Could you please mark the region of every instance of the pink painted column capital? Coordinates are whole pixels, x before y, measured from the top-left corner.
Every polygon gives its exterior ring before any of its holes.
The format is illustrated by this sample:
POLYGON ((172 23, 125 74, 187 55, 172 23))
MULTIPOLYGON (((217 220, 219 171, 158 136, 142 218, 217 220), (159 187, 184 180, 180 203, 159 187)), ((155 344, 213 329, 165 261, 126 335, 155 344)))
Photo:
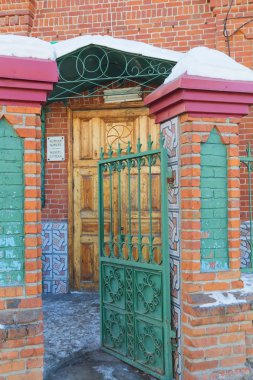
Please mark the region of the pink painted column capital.
POLYGON ((55 84, 58 80, 58 71, 56 61, 31 58, 22 58, 16 57, 0 56, 0 105, 7 105, 28 106, 37 107, 42 105, 46 102, 48 94, 52 91, 54 82, 55 84))
POLYGON ((159 87, 152 93, 146 97, 144 102, 150 109, 150 113, 155 115, 157 124, 163 122, 181 114, 186 113, 192 117, 231 118, 240 118, 248 113, 249 105, 253 104, 253 83, 245 81, 236 81, 193 76, 185 74, 174 81, 164 84, 159 87))

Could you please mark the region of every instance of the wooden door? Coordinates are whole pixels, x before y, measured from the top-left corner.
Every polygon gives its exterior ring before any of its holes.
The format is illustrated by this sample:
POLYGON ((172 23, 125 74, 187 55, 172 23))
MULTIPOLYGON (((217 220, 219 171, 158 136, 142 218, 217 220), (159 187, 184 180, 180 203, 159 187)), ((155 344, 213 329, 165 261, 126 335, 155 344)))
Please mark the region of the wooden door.
POLYGON ((135 149, 137 142, 139 136, 144 149, 146 149, 148 136, 150 134, 154 142, 154 146, 158 146, 159 132, 159 128, 154 124, 154 119, 148 116, 148 110, 145 108, 130 108, 128 109, 98 110, 90 111, 74 112, 73 117, 73 232, 73 266, 74 286, 76 289, 89 288, 97 288, 99 279, 98 268, 98 167, 97 163, 100 157, 100 148, 103 147, 106 153, 110 144, 115 150, 121 143, 121 148, 126 149, 129 140, 135 149))

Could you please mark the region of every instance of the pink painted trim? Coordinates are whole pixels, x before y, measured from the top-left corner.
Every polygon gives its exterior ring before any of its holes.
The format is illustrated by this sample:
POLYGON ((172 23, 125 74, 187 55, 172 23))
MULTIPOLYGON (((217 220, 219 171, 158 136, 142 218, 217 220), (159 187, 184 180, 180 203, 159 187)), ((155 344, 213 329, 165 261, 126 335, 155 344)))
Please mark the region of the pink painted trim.
POLYGON ((21 89, 17 88, 0 88, 0 99, 5 99, 7 98, 11 100, 15 100, 30 101, 31 99, 34 101, 42 102, 46 101, 47 93, 46 91, 38 90, 34 91, 34 90, 21 89))
POLYGON ((43 90, 50 91, 52 87, 52 84, 48 82, 27 81, 23 80, 18 80, 4 79, 0 79, 0 88, 20 88, 20 87, 28 89, 39 89, 43 90))
POLYGON ((153 92, 145 98, 145 102, 150 103, 176 90, 180 89, 191 89, 209 91, 207 90, 216 91, 228 92, 243 93, 252 93, 253 83, 244 81, 235 81, 219 79, 207 78, 194 76, 190 76, 186 74, 173 81, 166 84, 160 86, 153 92))
POLYGON ((52 91, 54 82, 55 84, 58 80, 58 71, 56 62, 53 61, 27 58, 7 57, 0 56, 0 105, 42 106, 46 102, 48 94, 52 91))
POLYGON ((180 89, 171 93, 169 97, 164 97, 150 105, 150 109, 151 113, 155 113, 162 109, 171 105, 177 102, 184 101, 193 101, 202 103, 206 102, 207 103, 223 103, 236 104, 234 105, 241 104, 251 104, 252 100, 252 95, 241 93, 243 94, 239 94, 222 92, 219 93, 215 92, 199 90, 184 90, 180 89))
POLYGON ((4 56, 0 56, 0 78, 22 79, 31 81, 50 82, 58 82, 58 74, 57 65, 55 61, 46 60, 30 58, 8 57, 4 56))
POLYGON ((26 101, 22 102, 21 100, 17 101, 14 101, 8 100, 8 104, 7 102, 0 99, 0 105, 3 106, 15 106, 26 107, 30 107, 41 108, 42 105, 44 105, 40 102, 30 102, 26 101))
POLYGON ((240 81, 228 81, 216 79, 197 77, 192 77, 185 75, 172 82, 161 86, 143 100, 150 109, 150 113, 156 115, 156 122, 162 122, 183 113, 188 113, 194 116, 211 117, 241 117, 247 114, 249 105, 253 104, 253 83, 240 81))

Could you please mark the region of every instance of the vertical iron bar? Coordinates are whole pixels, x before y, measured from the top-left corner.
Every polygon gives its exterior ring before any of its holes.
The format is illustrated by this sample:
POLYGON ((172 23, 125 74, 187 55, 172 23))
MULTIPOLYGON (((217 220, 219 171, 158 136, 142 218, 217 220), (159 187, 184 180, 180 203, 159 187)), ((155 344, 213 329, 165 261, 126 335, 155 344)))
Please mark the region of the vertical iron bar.
MULTIPOLYGON (((149 261, 153 263, 153 242, 152 215, 152 169, 153 155, 149 155, 148 157, 149 175, 149 180, 148 178, 149 186, 149 232, 149 261)), ((148 151, 152 152, 152 147, 153 143, 151 139, 151 135, 149 135, 148 140, 148 151)))
POLYGON ((104 205, 103 182, 103 164, 98 164, 98 215, 99 221, 98 219, 99 235, 99 276, 100 282, 99 280, 100 298, 100 337, 101 345, 103 345, 103 290, 103 272, 102 274, 103 268, 102 263, 100 259, 103 255, 104 239, 104 205))
POLYGON ((141 219, 141 158, 138 158, 137 162, 138 164, 138 184, 137 188, 138 196, 138 255, 139 261, 142 261, 142 238, 141 219))
POLYGON ((162 241, 162 266, 164 282, 163 295, 163 318, 165 326, 165 358, 167 358, 165 361, 165 372, 171 376, 173 372, 172 365, 172 360, 167 359, 172 358, 171 339, 171 317, 170 284, 170 270, 169 247, 169 243, 168 238, 169 234, 168 219, 168 202, 167 179, 167 152, 163 146, 162 138, 160 143, 161 149, 161 219, 162 223, 161 227, 162 241))
POLYGON ((110 256, 113 255, 114 252, 113 247, 114 234, 113 229, 113 197, 113 187, 112 180, 113 168, 112 164, 109 164, 109 198, 110 206, 109 204, 110 210, 110 239, 109 244, 110 252, 110 256))
POLYGON ((118 172, 118 243, 119 253, 119 257, 122 257, 122 224, 121 205, 121 167, 122 169, 121 163, 122 162, 118 161, 118 168, 117 166, 118 172))
POLYGON ((132 162, 130 158, 128 161, 128 248, 129 258, 131 261, 132 257, 132 222, 131 203, 131 162, 132 162))
POLYGON ((148 158, 149 172, 149 261, 153 263, 153 240, 152 215, 152 162, 153 156, 149 156, 148 158))

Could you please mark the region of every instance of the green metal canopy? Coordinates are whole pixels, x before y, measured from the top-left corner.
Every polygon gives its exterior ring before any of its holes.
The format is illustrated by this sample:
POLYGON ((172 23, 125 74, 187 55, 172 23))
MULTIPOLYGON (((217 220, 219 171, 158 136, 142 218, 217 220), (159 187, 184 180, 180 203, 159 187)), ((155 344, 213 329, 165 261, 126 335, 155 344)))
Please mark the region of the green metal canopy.
POLYGON ((47 102, 64 101, 71 98, 80 98, 93 97, 101 95, 101 90, 109 88, 118 88, 124 86, 125 83, 139 85, 145 88, 145 92, 151 92, 158 86, 163 83, 164 79, 169 75, 176 62, 158 58, 146 57, 141 54, 131 53, 93 44, 90 44, 58 58, 57 61, 59 72, 59 81, 55 86, 47 102))

